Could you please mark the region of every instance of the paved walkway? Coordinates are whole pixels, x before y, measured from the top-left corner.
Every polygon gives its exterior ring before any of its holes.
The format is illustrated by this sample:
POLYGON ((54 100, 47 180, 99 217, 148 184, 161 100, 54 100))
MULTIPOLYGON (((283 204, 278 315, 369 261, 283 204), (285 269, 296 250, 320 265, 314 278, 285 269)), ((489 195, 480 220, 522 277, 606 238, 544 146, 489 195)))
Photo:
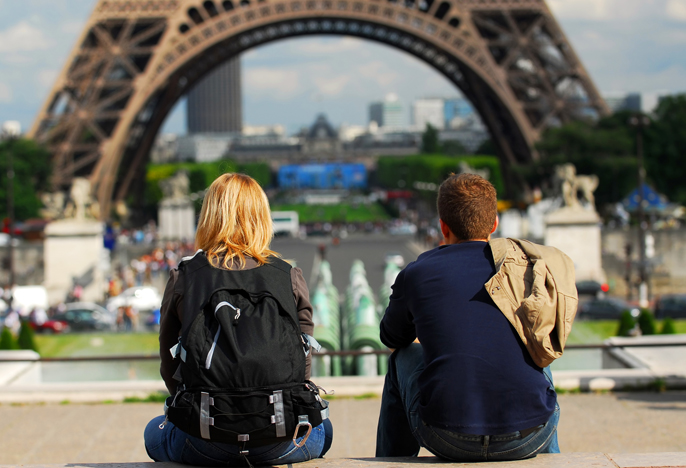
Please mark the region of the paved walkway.
MULTIPOLYGON (((161 404, 6 404, 0 405, 0 464, 50 464, 71 463, 142 462, 148 460, 142 441, 143 428, 151 418, 161 413, 161 404)), ((560 446, 564 452, 638 453, 661 452, 683 452, 686 460, 686 392, 660 393, 575 394, 559 396, 562 412, 559 432, 560 446)), ((331 401, 331 416, 335 429, 334 445, 326 458, 359 457, 373 457, 376 424, 380 403, 379 399, 339 399, 331 401)))

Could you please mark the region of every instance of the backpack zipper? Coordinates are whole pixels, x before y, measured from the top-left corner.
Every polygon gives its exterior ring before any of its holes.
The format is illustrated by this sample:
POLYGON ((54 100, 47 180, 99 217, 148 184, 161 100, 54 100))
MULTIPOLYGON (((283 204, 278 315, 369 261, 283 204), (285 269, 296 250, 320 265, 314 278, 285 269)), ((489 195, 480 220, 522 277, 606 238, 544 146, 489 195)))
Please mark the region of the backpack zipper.
MULTIPOLYGON (((213 356, 218 340, 221 329, 221 324, 218 323, 218 329, 214 337, 213 343, 209 352, 206 359, 205 367, 208 371, 211 367, 211 363, 213 356)), ((236 325, 241 312, 239 308, 237 308, 228 302, 226 301, 221 301, 216 307, 214 312, 215 320, 218 311, 221 307, 226 306, 230 307, 236 311, 233 324, 236 325)))

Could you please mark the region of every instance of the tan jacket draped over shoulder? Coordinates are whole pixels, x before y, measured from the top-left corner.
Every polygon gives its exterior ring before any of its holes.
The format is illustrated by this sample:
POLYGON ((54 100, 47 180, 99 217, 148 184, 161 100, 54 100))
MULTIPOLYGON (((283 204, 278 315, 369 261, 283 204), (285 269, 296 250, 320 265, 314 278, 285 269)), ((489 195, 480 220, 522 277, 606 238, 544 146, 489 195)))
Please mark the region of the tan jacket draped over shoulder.
POLYGON ((546 367, 562 355, 578 307, 578 296, 575 281, 575 273, 573 261, 561 251, 553 247, 539 245, 524 240, 499 238, 489 241, 497 273, 484 285, 496 305, 512 325, 525 345, 536 365, 546 367))

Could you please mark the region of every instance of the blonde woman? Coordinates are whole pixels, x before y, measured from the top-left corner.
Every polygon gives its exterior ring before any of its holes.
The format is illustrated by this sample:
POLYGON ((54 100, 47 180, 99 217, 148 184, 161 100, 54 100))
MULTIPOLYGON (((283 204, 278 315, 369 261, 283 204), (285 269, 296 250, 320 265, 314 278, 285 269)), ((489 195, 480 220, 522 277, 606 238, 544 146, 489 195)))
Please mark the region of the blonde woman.
POLYGON ((323 456, 331 445, 334 430, 326 416, 326 403, 319 398, 317 387, 311 384, 309 347, 313 331, 312 312, 308 290, 300 269, 290 267, 269 247, 273 234, 268 198, 256 181, 246 175, 229 173, 218 177, 207 190, 199 220, 195 242, 198 250, 194 256, 183 260, 177 269, 171 271, 161 307, 160 339, 161 375, 171 395, 165 406, 166 416, 159 416, 149 423, 144 433, 146 450, 154 461, 207 466, 279 465, 299 462, 323 456))

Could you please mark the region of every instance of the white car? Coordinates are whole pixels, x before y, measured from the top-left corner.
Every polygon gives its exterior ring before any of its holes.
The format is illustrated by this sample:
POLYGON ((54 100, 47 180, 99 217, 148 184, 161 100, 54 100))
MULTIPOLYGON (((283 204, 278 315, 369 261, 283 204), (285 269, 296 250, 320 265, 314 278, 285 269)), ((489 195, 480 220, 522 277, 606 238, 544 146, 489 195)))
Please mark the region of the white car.
POLYGON ((403 268, 405 264, 405 261, 403 257, 400 253, 396 252, 388 252, 385 256, 385 263, 390 263, 394 264, 400 268, 403 268))
POLYGON ((131 305, 140 312, 146 311, 150 311, 161 308, 162 297, 156 287, 142 286, 140 287, 133 287, 125 290, 119 295, 108 300, 107 305, 108 310, 116 313, 119 307, 131 305))

